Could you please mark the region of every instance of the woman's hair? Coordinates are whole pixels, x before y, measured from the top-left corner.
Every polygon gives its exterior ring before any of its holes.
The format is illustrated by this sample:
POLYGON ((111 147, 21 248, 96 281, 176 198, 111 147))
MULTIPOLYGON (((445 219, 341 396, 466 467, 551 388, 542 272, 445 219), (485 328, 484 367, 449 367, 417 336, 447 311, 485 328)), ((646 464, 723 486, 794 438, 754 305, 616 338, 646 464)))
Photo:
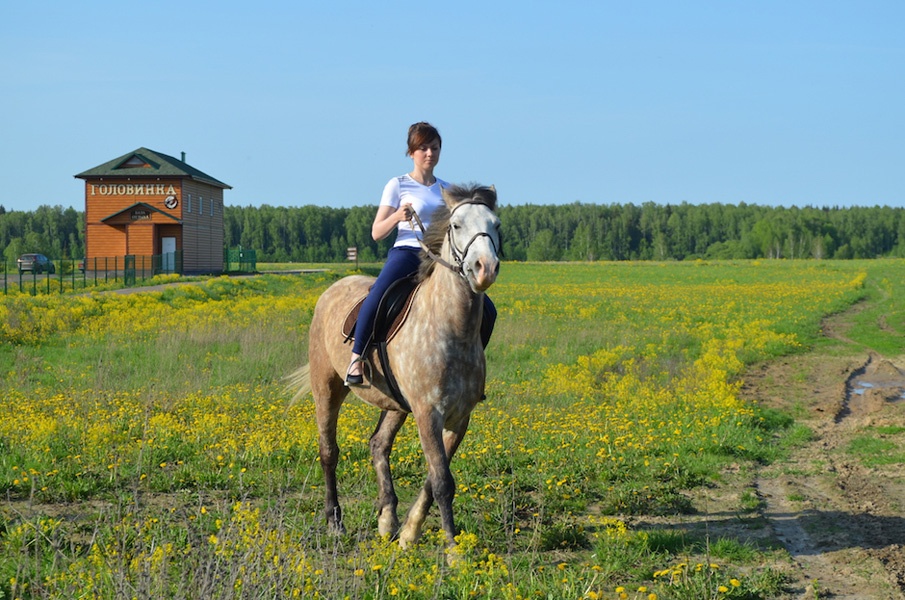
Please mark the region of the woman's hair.
POLYGON ((436 140, 442 148, 442 139, 437 129, 429 123, 425 122, 418 122, 410 126, 408 132, 408 146, 406 155, 410 156, 420 147, 425 144, 428 144, 436 140))

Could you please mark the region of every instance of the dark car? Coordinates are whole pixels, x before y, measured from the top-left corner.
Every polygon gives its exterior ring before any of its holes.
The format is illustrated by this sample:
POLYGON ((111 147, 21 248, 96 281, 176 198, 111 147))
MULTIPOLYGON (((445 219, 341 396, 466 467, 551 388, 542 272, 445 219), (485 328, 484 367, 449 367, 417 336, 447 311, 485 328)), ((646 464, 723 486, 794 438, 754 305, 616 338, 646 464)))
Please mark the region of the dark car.
POLYGON ((42 254, 32 253, 22 255, 17 259, 18 266, 18 270, 20 274, 26 271, 31 271, 34 273, 41 273, 43 272, 52 274, 55 273, 55 266, 52 261, 42 254))

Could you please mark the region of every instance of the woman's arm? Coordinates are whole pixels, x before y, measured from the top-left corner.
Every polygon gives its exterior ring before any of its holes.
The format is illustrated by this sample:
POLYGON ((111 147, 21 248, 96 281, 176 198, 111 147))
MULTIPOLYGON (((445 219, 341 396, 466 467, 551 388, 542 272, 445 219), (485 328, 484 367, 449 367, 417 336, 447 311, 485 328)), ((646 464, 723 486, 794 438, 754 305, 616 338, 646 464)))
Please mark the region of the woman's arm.
POLYGON ((410 204, 404 204, 397 209, 388 205, 381 205, 379 207, 372 226, 372 238, 376 241, 382 240, 392 233, 397 227, 398 223, 409 220, 412 211, 410 204))

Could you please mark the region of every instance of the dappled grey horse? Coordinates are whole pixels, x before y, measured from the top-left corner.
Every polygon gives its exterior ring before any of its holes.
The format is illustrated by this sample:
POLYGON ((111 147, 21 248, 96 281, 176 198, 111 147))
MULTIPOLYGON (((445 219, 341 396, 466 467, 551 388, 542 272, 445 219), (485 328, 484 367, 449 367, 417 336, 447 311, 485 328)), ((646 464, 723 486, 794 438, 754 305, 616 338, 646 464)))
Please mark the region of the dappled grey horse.
MULTIPOLYGON (((485 292, 495 281, 499 270, 500 222, 496 214, 496 193, 494 187, 452 186, 443 192, 446 207, 437 210, 423 240, 424 255, 419 276, 421 280, 404 323, 387 346, 388 359, 407 407, 396 400, 388 387, 382 365, 371 359, 370 386, 353 390, 362 400, 383 410, 369 444, 379 488, 378 507, 378 529, 381 534, 397 535, 403 548, 420 538, 423 523, 433 500, 437 503, 448 545, 453 546, 456 533, 452 507, 455 488, 449 463, 467 430, 472 410, 483 399, 486 373, 484 352, 480 335, 485 292), (400 531, 389 457, 396 436, 410 412, 414 416, 428 468, 428 476, 400 531)), ((289 376, 298 398, 310 390, 315 401, 321 464, 325 476, 327 522, 332 529, 342 532, 342 513, 338 499, 336 472, 338 460, 337 423, 342 403, 350 390, 343 385, 350 352, 340 332, 345 318, 355 303, 365 296, 374 278, 352 275, 335 283, 322 294, 316 305, 310 329, 309 363, 289 376)))

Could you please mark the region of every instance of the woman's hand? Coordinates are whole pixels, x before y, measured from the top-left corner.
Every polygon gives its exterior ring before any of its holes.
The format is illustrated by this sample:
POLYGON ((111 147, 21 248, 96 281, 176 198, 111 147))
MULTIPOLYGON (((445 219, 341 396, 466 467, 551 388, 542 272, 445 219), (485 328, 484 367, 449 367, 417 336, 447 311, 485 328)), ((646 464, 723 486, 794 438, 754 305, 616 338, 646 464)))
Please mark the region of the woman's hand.
POLYGON ((406 203, 401 206, 396 212, 399 222, 406 222, 411 220, 413 215, 414 211, 410 203, 406 203))
POLYGON ((411 204, 407 203, 396 209, 388 205, 382 205, 379 207, 372 226, 372 238, 376 241, 383 239, 396 229, 397 225, 401 222, 405 221, 409 221, 414 213, 411 204))

